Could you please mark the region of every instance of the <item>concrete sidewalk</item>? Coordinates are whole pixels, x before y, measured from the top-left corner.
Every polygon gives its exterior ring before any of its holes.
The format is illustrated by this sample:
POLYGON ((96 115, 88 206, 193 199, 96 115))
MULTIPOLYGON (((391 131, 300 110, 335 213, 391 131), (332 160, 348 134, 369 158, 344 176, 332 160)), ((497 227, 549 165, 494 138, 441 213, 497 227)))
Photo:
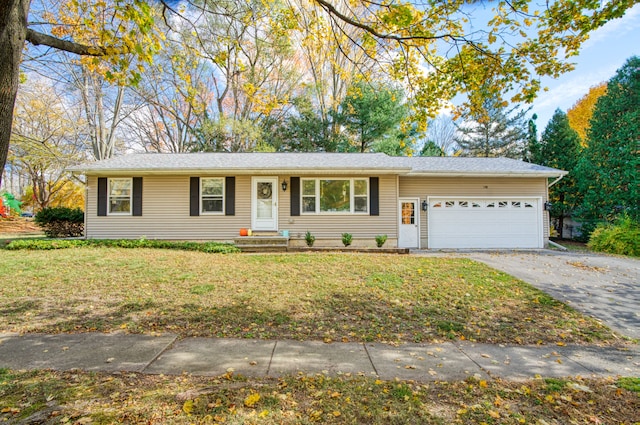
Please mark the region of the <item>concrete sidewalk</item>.
POLYGON ((586 346, 522 346, 479 344, 464 342, 433 344, 407 344, 396 347, 375 343, 335 343, 205 338, 189 338, 180 340, 174 335, 149 336, 145 335, 84 333, 86 334, 29 334, 21 336, 16 334, 0 334, 0 367, 15 369, 47 369, 62 370, 81 369, 89 371, 120 372, 136 372, 154 374, 188 374, 210 376, 220 375, 232 370, 238 374, 256 377, 275 377, 287 374, 304 373, 349 374, 375 377, 385 380, 399 379, 420 381, 459 380, 472 376, 482 379, 500 378, 508 380, 523 380, 537 377, 570 377, 640 376, 640 347, 618 348, 586 346))

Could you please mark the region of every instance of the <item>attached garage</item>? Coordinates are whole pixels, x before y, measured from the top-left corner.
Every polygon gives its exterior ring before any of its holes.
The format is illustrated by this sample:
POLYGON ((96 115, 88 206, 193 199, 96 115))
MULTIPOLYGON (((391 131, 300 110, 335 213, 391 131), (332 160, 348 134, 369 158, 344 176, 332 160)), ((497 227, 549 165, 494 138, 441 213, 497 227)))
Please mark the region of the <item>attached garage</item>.
POLYGON ((513 197, 489 198, 431 197, 428 200, 428 246, 433 249, 462 248, 544 248, 543 227, 541 207, 541 198, 513 197))

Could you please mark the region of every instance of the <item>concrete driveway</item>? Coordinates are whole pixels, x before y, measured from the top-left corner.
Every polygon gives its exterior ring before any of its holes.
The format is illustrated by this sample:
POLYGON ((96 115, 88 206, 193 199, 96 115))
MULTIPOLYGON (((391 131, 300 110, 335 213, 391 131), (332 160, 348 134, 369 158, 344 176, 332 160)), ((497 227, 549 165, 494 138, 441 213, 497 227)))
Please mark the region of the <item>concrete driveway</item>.
POLYGON ((461 253, 455 255, 474 259, 523 280, 580 311, 598 319, 622 335, 640 339, 640 260, 628 258, 571 252, 541 251, 539 252, 515 252, 503 253, 483 252, 461 253))

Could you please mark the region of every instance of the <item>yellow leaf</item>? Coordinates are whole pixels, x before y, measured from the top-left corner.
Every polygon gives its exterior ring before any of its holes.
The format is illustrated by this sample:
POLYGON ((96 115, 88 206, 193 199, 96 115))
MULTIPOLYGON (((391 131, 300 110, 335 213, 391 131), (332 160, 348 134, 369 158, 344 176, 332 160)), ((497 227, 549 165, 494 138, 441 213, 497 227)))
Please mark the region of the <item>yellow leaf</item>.
POLYGON ((184 402, 182 409, 187 415, 190 415, 193 411, 194 406, 193 405, 193 400, 188 400, 184 402))
POLYGON ((251 394, 245 398, 244 403, 245 406, 251 408, 255 406, 256 404, 260 399, 260 395, 257 393, 253 393, 251 394))
POLYGON ((488 381, 482 380, 479 382, 479 386, 482 388, 487 388, 488 385, 487 382, 488 381))
POLYGON ((260 418, 264 418, 264 417, 268 416, 269 412, 268 410, 264 410, 258 415, 260 418))

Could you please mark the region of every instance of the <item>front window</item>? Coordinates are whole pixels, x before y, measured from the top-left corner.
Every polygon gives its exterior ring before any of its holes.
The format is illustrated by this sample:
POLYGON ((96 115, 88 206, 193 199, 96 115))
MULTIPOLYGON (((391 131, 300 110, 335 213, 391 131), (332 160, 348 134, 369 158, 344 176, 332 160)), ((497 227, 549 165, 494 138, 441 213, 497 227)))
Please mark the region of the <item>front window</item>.
POLYGON ((203 214, 210 213, 223 213, 224 195, 224 178, 200 178, 201 186, 201 211, 203 214))
POLYGON ((121 215, 131 214, 132 196, 132 179, 128 178, 111 178, 109 181, 109 199, 108 203, 109 207, 109 214, 114 215, 122 214, 121 215))
POLYGON ((302 179, 302 209, 303 213, 368 213, 368 179, 339 179, 302 179))

